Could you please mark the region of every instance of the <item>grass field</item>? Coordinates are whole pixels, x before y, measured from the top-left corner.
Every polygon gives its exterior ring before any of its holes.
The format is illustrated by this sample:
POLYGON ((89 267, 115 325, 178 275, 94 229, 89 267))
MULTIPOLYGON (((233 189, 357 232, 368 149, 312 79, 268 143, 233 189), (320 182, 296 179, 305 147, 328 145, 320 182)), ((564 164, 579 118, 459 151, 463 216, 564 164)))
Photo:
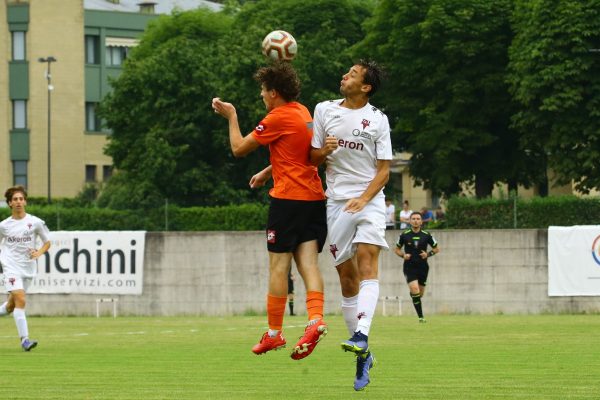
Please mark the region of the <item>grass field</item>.
MULTIPOLYGON (((29 318, 30 332, 41 344, 29 353, 22 352, 15 337, 16 331, 12 317, 0 319, 0 399, 346 399, 600 399, 600 315, 485 316, 432 316, 427 324, 419 325, 414 317, 376 317, 370 343, 378 362, 371 373, 372 381, 365 392, 354 392, 352 387, 355 365, 353 356, 340 350, 339 343, 348 337, 341 316, 328 316, 330 332, 309 358, 293 362, 287 349, 256 357, 249 350, 265 330, 265 317, 202 317, 152 318, 132 317, 106 318, 29 318)), ((304 317, 287 317, 284 332, 290 348, 303 331, 304 317)))

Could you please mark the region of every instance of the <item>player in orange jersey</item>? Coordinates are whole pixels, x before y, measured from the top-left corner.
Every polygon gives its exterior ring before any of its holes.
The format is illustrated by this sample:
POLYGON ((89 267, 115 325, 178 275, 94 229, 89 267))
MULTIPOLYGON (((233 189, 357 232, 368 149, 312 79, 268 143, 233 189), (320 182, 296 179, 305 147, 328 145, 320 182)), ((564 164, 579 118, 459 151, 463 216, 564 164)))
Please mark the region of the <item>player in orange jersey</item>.
MULTIPOLYGON (((261 175, 273 177, 274 186, 269 193, 271 197, 266 234, 267 246, 269 253, 269 284, 267 300, 267 309, 269 329, 252 351, 257 354, 284 347, 286 342, 282 334, 283 319, 287 300, 288 273, 293 256, 307 291, 306 300, 309 322, 301 339, 294 347, 291 358, 301 359, 309 355, 327 332, 327 326, 323 320, 324 288, 322 276, 318 266, 318 254, 322 249, 327 235, 325 197, 317 169, 309 160, 312 136, 312 118, 306 107, 296 101, 300 92, 300 82, 294 69, 288 62, 275 62, 269 66, 260 68, 254 76, 261 85, 261 95, 268 113, 250 134, 244 137, 240 130, 235 107, 215 97, 212 102, 214 111, 228 120, 230 145, 234 156, 242 157, 255 150, 261 145, 270 147, 270 165, 261 175)), ((254 176, 252 186, 261 186, 265 180, 254 176)))

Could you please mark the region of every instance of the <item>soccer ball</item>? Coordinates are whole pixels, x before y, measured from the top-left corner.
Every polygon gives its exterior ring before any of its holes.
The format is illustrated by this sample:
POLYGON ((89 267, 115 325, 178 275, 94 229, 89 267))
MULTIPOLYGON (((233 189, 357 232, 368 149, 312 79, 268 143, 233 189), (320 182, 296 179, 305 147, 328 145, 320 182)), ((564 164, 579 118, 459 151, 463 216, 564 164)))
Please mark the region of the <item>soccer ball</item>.
POLYGON ((263 40, 262 45, 262 51, 264 55, 275 60, 291 60, 297 55, 297 42, 291 34, 285 31, 279 30, 270 32, 263 40))

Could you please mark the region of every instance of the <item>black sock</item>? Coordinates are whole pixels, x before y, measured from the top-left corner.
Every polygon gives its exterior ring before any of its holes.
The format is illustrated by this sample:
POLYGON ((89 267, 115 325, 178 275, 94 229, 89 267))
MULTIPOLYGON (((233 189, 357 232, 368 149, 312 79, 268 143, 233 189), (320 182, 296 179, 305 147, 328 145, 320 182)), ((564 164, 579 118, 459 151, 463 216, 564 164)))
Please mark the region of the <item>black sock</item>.
POLYGON ((294 302, 295 301, 291 300, 288 302, 290 313, 290 315, 294 315, 293 306, 294 308, 294 302))
POLYGON ((411 297, 416 311, 419 317, 419 318, 423 318, 423 315, 422 306, 420 293, 415 293, 417 294, 410 293, 411 297))

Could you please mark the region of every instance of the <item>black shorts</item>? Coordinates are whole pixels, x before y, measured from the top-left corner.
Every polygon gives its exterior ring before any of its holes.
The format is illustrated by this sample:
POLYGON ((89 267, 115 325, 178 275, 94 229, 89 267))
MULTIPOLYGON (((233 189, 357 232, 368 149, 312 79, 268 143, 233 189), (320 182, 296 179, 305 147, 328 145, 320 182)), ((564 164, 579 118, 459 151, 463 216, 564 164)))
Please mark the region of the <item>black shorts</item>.
POLYGON ((418 280, 419 285, 426 286, 429 269, 428 263, 404 263, 403 272, 406 278, 407 284, 413 281, 418 280))
POLYGON ((294 252, 299 244, 313 240, 317 240, 318 251, 321 252, 327 236, 326 205, 326 200, 311 201, 291 200, 271 198, 266 232, 267 240, 267 247, 270 252, 281 253, 294 252))

